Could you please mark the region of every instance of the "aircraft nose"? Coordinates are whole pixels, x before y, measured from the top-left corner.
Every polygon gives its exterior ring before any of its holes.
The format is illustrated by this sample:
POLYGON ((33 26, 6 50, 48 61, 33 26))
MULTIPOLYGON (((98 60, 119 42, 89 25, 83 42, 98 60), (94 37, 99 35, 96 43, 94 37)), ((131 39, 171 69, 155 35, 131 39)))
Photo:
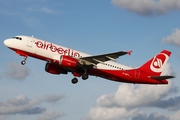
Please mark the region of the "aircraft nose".
POLYGON ((5 41, 4 39, 4 43, 6 46, 10 46, 11 42, 10 40, 6 39, 5 41))

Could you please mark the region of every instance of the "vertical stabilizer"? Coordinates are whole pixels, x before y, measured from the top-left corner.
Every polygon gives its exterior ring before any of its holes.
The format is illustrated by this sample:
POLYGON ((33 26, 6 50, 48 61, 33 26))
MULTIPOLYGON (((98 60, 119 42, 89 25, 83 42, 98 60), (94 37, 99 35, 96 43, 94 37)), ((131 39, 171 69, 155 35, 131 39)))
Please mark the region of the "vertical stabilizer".
POLYGON ((171 52, 166 50, 161 51, 159 54, 158 54, 152 58, 140 67, 138 69, 142 71, 146 72, 151 76, 160 76, 161 72, 162 74, 163 69, 169 58, 171 54, 171 52))

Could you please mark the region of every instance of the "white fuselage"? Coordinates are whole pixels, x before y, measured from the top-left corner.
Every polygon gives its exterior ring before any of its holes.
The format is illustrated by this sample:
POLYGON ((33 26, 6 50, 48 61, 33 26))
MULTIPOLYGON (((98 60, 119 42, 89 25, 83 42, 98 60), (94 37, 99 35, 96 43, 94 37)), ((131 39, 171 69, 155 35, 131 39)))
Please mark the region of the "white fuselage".
MULTIPOLYGON (((10 48, 16 50, 14 51, 19 50, 24 51, 28 53, 34 54, 35 55, 30 57, 33 57, 38 58, 46 61, 59 60, 59 56, 61 55, 65 55, 73 57, 79 59, 77 58, 90 56, 92 55, 88 54, 72 49, 62 46, 48 42, 47 42, 43 40, 32 37, 26 36, 16 36, 16 37, 9 39, 5 40, 4 43, 4 44, 10 48)), ((118 63, 113 61, 108 61, 106 62, 97 64, 96 70, 97 69, 102 69, 115 70, 119 70, 117 69, 123 70, 132 69, 132 68, 118 63)))

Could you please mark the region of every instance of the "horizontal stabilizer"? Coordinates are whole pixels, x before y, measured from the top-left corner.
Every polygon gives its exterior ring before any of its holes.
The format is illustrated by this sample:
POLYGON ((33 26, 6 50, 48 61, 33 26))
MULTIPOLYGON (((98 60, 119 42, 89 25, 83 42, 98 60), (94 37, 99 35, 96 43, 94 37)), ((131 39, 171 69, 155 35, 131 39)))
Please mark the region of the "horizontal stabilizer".
POLYGON ((172 78, 176 78, 174 76, 170 76, 166 75, 167 76, 149 76, 149 78, 157 80, 163 80, 172 78))

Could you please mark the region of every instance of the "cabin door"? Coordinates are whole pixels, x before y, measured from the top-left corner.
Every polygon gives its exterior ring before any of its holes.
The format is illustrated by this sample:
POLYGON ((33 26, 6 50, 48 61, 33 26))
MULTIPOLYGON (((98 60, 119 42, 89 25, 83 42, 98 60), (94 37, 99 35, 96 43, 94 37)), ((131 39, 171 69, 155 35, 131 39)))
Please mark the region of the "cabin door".
POLYGON ((134 78, 137 79, 138 79, 140 75, 140 71, 139 70, 135 70, 135 73, 134 78))
POLYGON ((35 46, 35 42, 33 38, 29 38, 27 41, 27 50, 31 53, 35 54, 36 52, 36 48, 33 46, 35 46))
POLYGON ((31 48, 33 47, 33 42, 34 42, 32 38, 30 38, 29 40, 28 38, 27 46, 31 48))

